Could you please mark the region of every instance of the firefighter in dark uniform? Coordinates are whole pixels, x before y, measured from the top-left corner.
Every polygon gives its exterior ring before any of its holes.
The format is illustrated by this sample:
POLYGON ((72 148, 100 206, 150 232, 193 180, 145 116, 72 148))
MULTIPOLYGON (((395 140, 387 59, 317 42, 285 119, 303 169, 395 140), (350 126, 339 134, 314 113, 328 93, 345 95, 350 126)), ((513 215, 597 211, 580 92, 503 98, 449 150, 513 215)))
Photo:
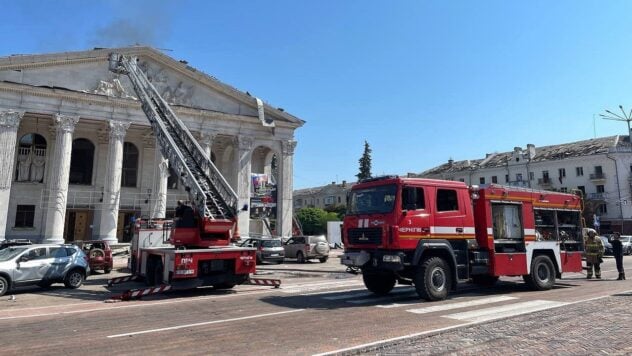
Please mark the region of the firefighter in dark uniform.
POLYGON ((613 254, 616 262, 616 266, 618 271, 618 276, 617 280, 625 280, 625 275, 623 267, 623 246, 620 240, 620 232, 615 232, 613 236, 612 244, 613 254))
POLYGON ((600 266, 604 252, 604 247, 602 242, 600 238, 596 236, 596 231, 590 229, 587 234, 587 238, 585 242, 585 249, 587 268, 587 279, 591 279, 593 275, 593 267, 594 269, 594 274, 597 279, 601 279, 601 271, 600 266))

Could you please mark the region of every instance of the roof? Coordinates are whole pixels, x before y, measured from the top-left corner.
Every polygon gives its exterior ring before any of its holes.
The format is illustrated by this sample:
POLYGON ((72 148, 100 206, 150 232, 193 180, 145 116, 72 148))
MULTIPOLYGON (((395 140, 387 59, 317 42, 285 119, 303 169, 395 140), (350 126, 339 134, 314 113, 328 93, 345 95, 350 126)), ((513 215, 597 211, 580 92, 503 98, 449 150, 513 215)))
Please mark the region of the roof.
POLYGON ((323 186, 294 190, 293 195, 294 197, 315 195, 332 188, 337 188, 341 190, 347 190, 351 188, 356 182, 351 183, 345 182, 340 184, 330 184, 323 186))
MULTIPOLYGON (((535 155, 531 158, 530 162, 540 162, 557 160, 601 154, 605 154, 614 149, 623 148, 631 148, 629 136, 616 135, 568 143, 538 147, 535 147, 535 155)), ((517 154, 521 157, 528 157, 528 148, 524 150, 517 148, 514 151, 499 153, 488 154, 488 157, 481 159, 454 161, 451 160, 441 165, 422 172, 419 176, 430 176, 434 175, 490 168, 503 167, 517 154)))
MULTIPOLYGON (((247 92, 243 92, 231 86, 220 81, 216 78, 188 65, 186 61, 179 61, 166 55, 154 48, 145 46, 132 46, 119 48, 96 48, 92 50, 69 52, 23 55, 23 54, 0 57, 0 70, 17 70, 40 67, 53 64, 66 65, 74 63, 78 64, 102 60, 106 64, 109 53, 118 52, 125 55, 142 56, 148 57, 171 68, 193 80, 198 81, 252 108, 257 109, 257 98, 247 92)), ((274 107, 267 103, 263 102, 266 112, 272 113, 277 117, 282 118, 301 127, 306 122, 284 111, 283 109, 274 107)), ((75 91, 67 88, 51 88, 72 91, 75 91)))

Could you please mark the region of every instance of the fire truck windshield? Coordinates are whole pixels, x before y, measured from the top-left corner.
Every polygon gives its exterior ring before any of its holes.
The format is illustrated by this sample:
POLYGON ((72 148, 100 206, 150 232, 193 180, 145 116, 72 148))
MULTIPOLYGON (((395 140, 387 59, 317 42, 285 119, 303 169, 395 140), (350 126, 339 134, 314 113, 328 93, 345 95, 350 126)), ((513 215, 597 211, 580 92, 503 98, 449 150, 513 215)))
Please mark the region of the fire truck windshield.
POLYGON ((349 201, 349 209, 348 214, 356 214, 387 213, 393 211, 397 189, 396 185, 383 185, 385 186, 380 186, 362 189, 352 190, 349 201))

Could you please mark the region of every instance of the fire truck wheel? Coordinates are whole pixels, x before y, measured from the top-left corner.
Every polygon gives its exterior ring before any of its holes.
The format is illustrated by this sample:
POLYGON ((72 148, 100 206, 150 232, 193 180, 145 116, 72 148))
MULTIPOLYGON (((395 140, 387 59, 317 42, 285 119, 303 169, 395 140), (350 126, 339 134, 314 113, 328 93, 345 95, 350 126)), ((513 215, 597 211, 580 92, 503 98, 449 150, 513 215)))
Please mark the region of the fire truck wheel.
POLYGON ((297 263, 301 263, 301 264, 306 262, 305 258, 302 252, 300 250, 297 254, 297 263))
POLYGON ((424 299, 430 301, 445 300, 448 295, 451 282, 451 274, 450 267, 442 257, 429 257, 420 265, 414 277, 414 282, 415 288, 419 296, 424 299))
POLYGON ((495 276, 485 275, 475 275, 470 279, 472 279, 472 283, 476 285, 488 287, 492 286, 498 281, 499 277, 495 276))
POLYGON ((380 295, 385 295, 389 293, 393 288, 396 282, 396 278, 394 274, 390 273, 381 273, 363 270, 362 274, 364 283, 367 289, 375 294, 380 295))
POLYGON ((555 283, 555 269, 549 257, 544 255, 539 255, 534 258, 531 265, 531 271, 529 275, 524 275, 523 278, 530 287, 535 290, 548 290, 552 288, 555 283))

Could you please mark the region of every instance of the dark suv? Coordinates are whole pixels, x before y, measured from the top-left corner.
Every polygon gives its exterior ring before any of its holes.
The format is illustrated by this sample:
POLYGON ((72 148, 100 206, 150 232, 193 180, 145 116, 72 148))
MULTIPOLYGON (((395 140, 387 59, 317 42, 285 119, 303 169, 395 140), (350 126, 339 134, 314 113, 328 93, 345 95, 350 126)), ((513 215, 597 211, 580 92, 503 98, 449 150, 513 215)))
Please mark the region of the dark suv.
POLYGON ((91 271, 98 270, 96 269, 103 270, 105 274, 110 273, 113 268, 113 264, 112 251, 107 241, 99 240, 91 240, 89 241, 85 241, 81 243, 81 247, 89 259, 89 263, 91 271))

